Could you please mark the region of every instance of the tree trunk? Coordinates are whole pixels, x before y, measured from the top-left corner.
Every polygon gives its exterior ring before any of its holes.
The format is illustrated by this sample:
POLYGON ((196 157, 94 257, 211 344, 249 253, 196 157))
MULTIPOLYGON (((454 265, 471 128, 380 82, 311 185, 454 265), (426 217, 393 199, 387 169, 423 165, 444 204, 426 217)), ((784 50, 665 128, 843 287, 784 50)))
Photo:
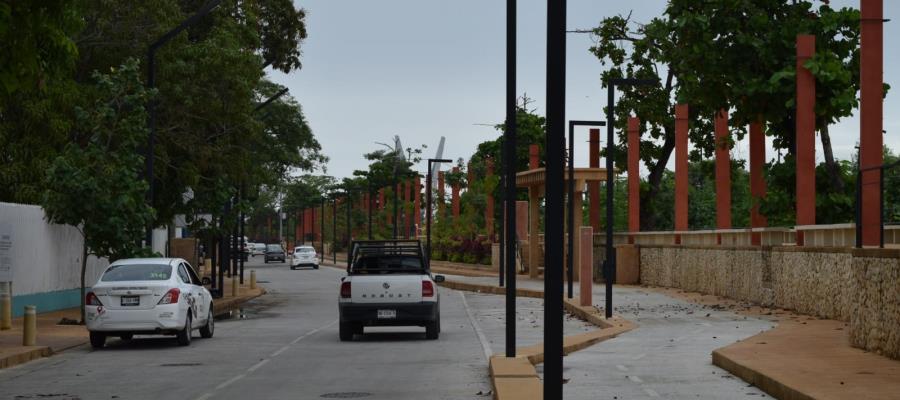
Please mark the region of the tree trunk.
POLYGON ((86 265, 86 260, 88 253, 88 247, 85 240, 83 243, 82 260, 81 272, 80 279, 81 284, 80 289, 80 303, 81 323, 82 325, 86 323, 85 312, 85 287, 86 265))
POLYGON ((826 169, 829 176, 829 180, 833 192, 838 193, 843 193, 845 189, 844 183, 841 177, 839 168, 834 158, 828 125, 824 125, 820 131, 821 141, 825 157, 826 169))
POLYGON ((642 196, 640 200, 640 208, 642 211, 640 215, 640 225, 642 230, 657 230, 662 228, 657 225, 657 219, 655 209, 650 205, 657 197, 660 191, 661 182, 669 160, 674 149, 675 143, 673 126, 664 128, 666 139, 663 144, 662 151, 658 160, 650 169, 648 180, 649 189, 645 196, 642 196))

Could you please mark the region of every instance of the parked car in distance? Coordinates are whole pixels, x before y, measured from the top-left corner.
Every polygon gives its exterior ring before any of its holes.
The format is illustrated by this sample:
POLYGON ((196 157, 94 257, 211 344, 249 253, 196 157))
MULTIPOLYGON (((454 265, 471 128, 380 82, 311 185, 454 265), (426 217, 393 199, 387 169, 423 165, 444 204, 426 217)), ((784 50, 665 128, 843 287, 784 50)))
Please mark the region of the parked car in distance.
POLYGON ((266 246, 264 243, 252 243, 251 250, 251 255, 255 256, 258 255, 264 255, 266 246))
POLYGON ((97 282, 87 291, 85 299, 86 323, 92 347, 102 349, 108 336, 117 336, 123 340, 129 340, 136 334, 175 335, 179 345, 186 346, 190 344, 193 330, 199 329, 202 338, 211 338, 214 332, 213 298, 194 270, 185 260, 178 258, 138 258, 119 260, 111 264, 103 273, 97 282))
POLYGON ((268 244, 265 251, 264 258, 265 264, 276 260, 282 262, 286 262, 286 255, 284 250, 280 244, 268 244))
POLYGON ((440 336, 440 311, 439 294, 435 283, 444 281, 444 276, 438 275, 432 276, 425 260, 419 240, 391 241, 357 241, 352 243, 351 263, 347 270, 347 276, 341 279, 339 299, 339 337, 341 341, 350 341, 356 335, 363 335, 365 326, 424 326, 426 339, 433 340, 440 336))
POLYGON ((319 258, 314 247, 310 246, 298 246, 294 248, 290 269, 293 270, 300 267, 311 267, 314 269, 319 269, 319 258))

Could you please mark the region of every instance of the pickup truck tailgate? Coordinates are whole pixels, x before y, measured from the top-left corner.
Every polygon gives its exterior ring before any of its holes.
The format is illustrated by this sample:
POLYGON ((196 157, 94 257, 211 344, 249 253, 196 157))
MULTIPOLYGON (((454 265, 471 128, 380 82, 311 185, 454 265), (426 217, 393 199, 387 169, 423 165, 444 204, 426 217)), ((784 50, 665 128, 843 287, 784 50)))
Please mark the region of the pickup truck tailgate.
POLYGON ((351 281, 352 303, 413 303, 422 301, 422 282, 425 275, 415 274, 381 274, 377 275, 353 275, 351 281))

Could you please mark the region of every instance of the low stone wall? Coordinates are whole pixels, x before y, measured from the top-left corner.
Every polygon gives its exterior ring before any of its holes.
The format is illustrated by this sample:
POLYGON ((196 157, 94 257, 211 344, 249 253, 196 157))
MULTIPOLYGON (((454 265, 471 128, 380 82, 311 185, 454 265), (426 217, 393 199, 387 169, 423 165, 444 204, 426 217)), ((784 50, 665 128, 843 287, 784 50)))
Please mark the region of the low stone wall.
POLYGON ((850 340, 852 345, 896 359, 900 359, 900 249, 861 249, 854 251, 852 259, 852 275, 855 292, 850 315, 850 340))
POLYGON ((753 247, 701 246, 655 245, 657 246, 639 246, 640 256, 640 282, 649 285, 680 288, 685 290, 717 295, 735 299, 769 305, 773 303, 772 276, 769 264, 770 254, 769 249, 753 247))
POLYGON ((788 309, 813 316, 850 322, 852 345, 900 360, 900 250, 796 247, 792 246, 756 247, 652 245, 640 245, 640 283, 717 295, 767 306, 788 309))

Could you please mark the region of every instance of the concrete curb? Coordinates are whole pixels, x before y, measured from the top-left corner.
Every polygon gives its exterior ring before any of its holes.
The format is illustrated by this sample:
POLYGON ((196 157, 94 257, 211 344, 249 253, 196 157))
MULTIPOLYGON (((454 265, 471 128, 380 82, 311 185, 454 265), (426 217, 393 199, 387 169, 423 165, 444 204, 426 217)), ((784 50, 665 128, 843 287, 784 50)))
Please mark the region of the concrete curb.
POLYGON ((8 368, 41 358, 48 357, 54 353, 50 347, 46 346, 30 346, 22 351, 6 355, 0 354, 0 369, 8 368))
POLYGON ((791 387, 784 384, 762 372, 742 364, 730 358, 720 351, 724 349, 717 349, 712 352, 712 363, 717 366, 740 378, 744 381, 759 388, 770 395, 777 399, 796 400, 814 400, 815 398, 791 387))
MULTIPOLYGON (((542 400, 542 383, 533 365, 542 363, 544 358, 542 342, 534 345, 516 349, 518 357, 492 356, 489 361, 489 371, 495 400, 542 400)), ((564 301, 564 307, 567 312, 601 328, 595 331, 563 337, 563 353, 567 355, 595 344, 615 337, 637 327, 634 323, 616 315, 611 321, 601 317, 601 312, 594 307, 585 307, 578 305, 577 299, 566 299, 564 301)), ((446 281, 438 284, 451 289, 500 295, 506 293, 506 288, 455 281, 446 281)), ((517 297, 544 298, 544 292, 536 290, 517 288, 516 293, 517 297)))

